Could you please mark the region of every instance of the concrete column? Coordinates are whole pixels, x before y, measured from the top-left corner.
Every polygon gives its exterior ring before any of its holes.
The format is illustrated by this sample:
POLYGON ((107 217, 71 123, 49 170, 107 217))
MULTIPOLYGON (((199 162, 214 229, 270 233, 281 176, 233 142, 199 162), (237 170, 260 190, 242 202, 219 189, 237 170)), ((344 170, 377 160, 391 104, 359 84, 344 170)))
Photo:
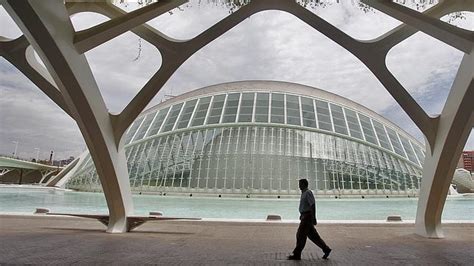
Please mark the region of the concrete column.
POLYGON ((123 133, 161 88, 178 67, 194 53, 232 28, 251 15, 261 11, 273 9, 289 12, 343 47, 360 59, 375 75, 425 135, 427 142, 427 151, 416 224, 417 233, 431 237, 441 237, 440 218, 456 161, 473 125, 473 88, 472 79, 474 66, 472 53, 473 47, 472 33, 449 25, 434 18, 456 10, 474 10, 474 3, 470 0, 442 1, 441 5, 422 14, 387 1, 373 0, 361 0, 377 9, 405 23, 387 34, 369 42, 357 41, 291 0, 254 0, 192 39, 185 41, 177 41, 142 23, 184 1, 162 1, 146 8, 126 14, 105 2, 67 3, 71 13, 86 9, 105 14, 116 19, 75 34, 63 1, 57 0, 42 1, 26 0, 0 0, 45 63, 54 81, 50 82, 31 62, 32 56, 22 56, 27 44, 22 40, 7 42, 0 40, 0 54, 11 61, 41 88, 51 98, 76 120, 89 148, 102 184, 111 216, 108 232, 122 232, 126 230, 126 216, 133 212, 128 176, 122 140, 123 133), (417 29, 466 53, 442 114, 435 118, 430 117, 418 104, 385 66, 385 57, 390 49, 417 31, 417 29), (86 59, 81 53, 93 48, 130 29, 157 47, 162 54, 163 61, 162 66, 119 115, 113 116, 108 113, 86 59), (55 84, 62 94, 57 95, 55 84), (64 98, 64 105, 60 96, 64 98))
POLYGON ((110 215, 109 223, 107 231, 113 233, 127 231, 127 216, 133 213, 133 208, 125 154, 123 146, 122 136, 115 136, 111 117, 104 102, 85 56, 77 51, 73 42, 75 33, 63 1, 58 0, 40 1, 14 0, 16 1, 4 1, 4 7, 23 32, 28 40, 38 53, 57 85, 71 113, 75 115, 75 119, 85 140, 95 164, 105 195, 110 215))
POLYGON ((474 52, 465 55, 462 62, 442 112, 439 118, 439 123, 434 145, 430 147, 427 142, 427 148, 416 219, 416 233, 420 235, 432 238, 443 238, 443 234, 441 224, 441 218, 443 209, 456 166, 463 148, 474 125, 474 83, 473 79, 474 63, 474 52))
POLYGON ((23 174, 23 169, 20 169, 19 181, 18 184, 21 185, 22 184, 23 174))

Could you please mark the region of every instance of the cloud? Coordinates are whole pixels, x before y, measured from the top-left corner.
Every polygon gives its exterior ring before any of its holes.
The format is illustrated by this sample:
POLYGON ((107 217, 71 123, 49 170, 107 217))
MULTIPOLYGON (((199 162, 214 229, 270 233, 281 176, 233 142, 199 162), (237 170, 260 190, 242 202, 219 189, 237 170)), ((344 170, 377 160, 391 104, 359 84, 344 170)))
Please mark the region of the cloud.
POLYGON ((58 107, 32 83, 17 70, 2 58, 0 60, 0 96, 0 154, 10 155, 14 152, 15 146, 14 141, 19 141, 17 155, 24 158, 32 158, 36 156, 36 148, 40 148, 40 158, 44 159, 49 158, 49 154, 52 149, 56 154, 55 158, 67 158, 72 155, 77 156, 79 152, 84 151, 85 145, 74 120, 72 119, 58 107))
MULTIPOLYGON (((130 32, 127 32, 87 52, 86 56, 106 104, 112 113, 119 113, 146 83, 161 66, 161 56, 158 50, 152 45, 142 40, 136 35, 130 32), (135 60, 139 53, 144 56, 140 56, 139 60, 135 60)), ((87 12, 76 14, 72 18, 76 30, 85 29, 108 19, 100 14, 87 12)))
POLYGON ((14 39, 22 35, 21 30, 18 28, 13 20, 8 14, 4 8, 0 4, 0 25, 2 25, 2 30, 1 28, 0 36, 5 37, 10 39, 14 39))
MULTIPOLYGON (((422 141, 421 133, 378 81, 358 59, 324 36, 289 14, 277 11, 265 11, 252 16, 199 51, 186 61, 168 81, 149 106, 159 103, 166 94, 179 94, 198 88, 218 83, 250 79, 280 80, 305 84, 333 92, 362 104, 386 117, 422 141)), ((77 156, 84 148, 84 143, 76 124, 18 71, 1 58, 0 63, 0 153, 11 154, 14 148, 12 141, 19 140, 21 155, 35 157, 34 147, 40 147, 46 157, 53 148, 59 157, 77 156)), ((431 37, 418 33, 392 50, 386 62, 393 73, 427 112, 431 114, 440 112, 456 73, 462 54, 431 37)), ((126 33, 90 51, 86 55, 108 108, 112 112, 119 112, 159 68, 161 64, 161 56, 158 50, 132 33, 126 33), (134 61, 141 48, 141 56, 134 61)), ((371 39, 395 27, 399 22, 377 12, 365 13, 344 0, 344 4, 311 10, 356 39, 371 39)), ((162 16, 148 23, 174 38, 183 39, 192 38, 228 15, 228 11, 222 7, 191 2, 191 7, 162 16)), ((77 29, 87 28, 106 19, 102 16, 90 13, 75 15, 73 22, 77 29)), ((474 137, 472 133, 465 149, 474 149, 474 137)), ((472 25, 473 16, 469 15, 467 19, 457 23, 472 25)), ((0 24, 7 20, 0 8, 0 24)), ((131 3, 127 9, 136 8, 131 3)), ((4 35, 3 26, 0 35, 4 35)))

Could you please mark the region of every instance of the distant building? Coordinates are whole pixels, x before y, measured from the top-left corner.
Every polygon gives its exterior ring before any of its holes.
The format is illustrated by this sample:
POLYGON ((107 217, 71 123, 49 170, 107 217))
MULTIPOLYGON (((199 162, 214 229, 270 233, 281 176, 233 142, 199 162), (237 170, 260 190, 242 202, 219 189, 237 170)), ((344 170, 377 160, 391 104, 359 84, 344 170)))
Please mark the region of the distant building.
POLYGON ((458 168, 463 168, 467 170, 472 173, 473 172, 474 172, 473 168, 474 162, 474 151, 463 151, 458 164, 458 168))
POLYGON ((61 167, 67 165, 72 162, 75 158, 72 156, 71 155, 68 159, 58 160, 54 160, 52 163, 52 165, 61 167))
MULTIPOLYGON (((221 84, 197 90, 172 98, 146 111, 137 118, 125 135, 125 147, 132 191, 140 192, 223 193, 273 195, 289 194, 298 195, 298 179, 305 178, 309 180, 313 189, 320 195, 413 195, 418 193, 424 158, 424 145, 386 119, 372 111, 345 98, 314 88, 290 83, 278 82, 249 81, 221 84)), ((101 186, 91 157, 86 152, 84 160, 75 167, 73 176, 65 185, 69 188, 88 191, 100 190, 101 186)))

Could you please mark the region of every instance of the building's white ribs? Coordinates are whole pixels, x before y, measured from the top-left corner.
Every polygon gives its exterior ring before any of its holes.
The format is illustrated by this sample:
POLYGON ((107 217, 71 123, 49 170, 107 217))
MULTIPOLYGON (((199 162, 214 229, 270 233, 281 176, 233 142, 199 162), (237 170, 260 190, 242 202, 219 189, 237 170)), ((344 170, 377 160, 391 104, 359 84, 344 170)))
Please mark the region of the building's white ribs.
MULTIPOLYGON (((134 212, 127 178, 124 145, 121 141, 126 130, 181 64, 193 54, 253 14, 266 10, 275 9, 291 13, 353 54, 367 66, 425 135, 427 147, 416 226, 417 233, 432 237, 441 237, 441 215, 450 181, 455 164, 474 124, 472 100, 474 96, 473 73, 474 66, 472 33, 449 25, 436 19, 449 12, 467 10, 474 11, 474 3, 470 1, 446 1, 422 14, 387 1, 377 0, 362 0, 366 3, 411 26, 416 30, 403 25, 382 37, 368 42, 359 42, 293 1, 254 0, 192 39, 184 41, 174 40, 144 24, 148 20, 182 3, 182 1, 163 1, 127 14, 107 2, 81 3, 64 3, 60 1, 35 1, 3 0, 2 4, 27 37, 14 40, 0 39, 0 54, 20 70, 56 103, 76 120, 91 152, 107 201, 110 213, 109 232, 125 232, 127 227, 127 217, 134 212), (462 51, 465 55, 441 115, 433 118, 424 111, 386 67, 385 58, 390 49, 416 32, 417 29, 462 51), (110 115, 102 99, 87 62, 82 53, 128 30, 132 31, 157 47, 162 54, 162 66, 119 115, 110 115), (83 11, 99 12, 113 19, 84 32, 74 32, 71 23, 64 23, 69 17, 66 8, 72 13, 83 11), (25 39, 36 49, 55 81, 51 82, 30 64, 35 63, 21 54, 27 46, 25 39), (59 94, 54 85, 58 85, 59 94)), ((417 187, 421 179, 410 174, 411 187, 417 187)), ((323 159, 323 169, 325 181, 331 164, 327 164, 323 159)), ((369 184, 369 168, 365 168, 365 177, 368 186, 369 184)), ((285 142, 280 128, 278 136, 281 145, 285 142)), ((412 173, 412 165, 401 165, 412 173)), ((280 185, 284 176, 279 176, 280 185)))

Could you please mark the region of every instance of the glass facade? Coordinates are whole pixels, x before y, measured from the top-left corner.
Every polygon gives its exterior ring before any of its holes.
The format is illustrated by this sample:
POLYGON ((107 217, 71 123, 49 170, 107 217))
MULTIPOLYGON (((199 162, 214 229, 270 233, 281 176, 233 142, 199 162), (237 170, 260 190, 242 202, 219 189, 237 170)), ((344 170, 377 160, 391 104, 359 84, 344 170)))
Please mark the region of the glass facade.
POLYGON ((284 94, 272 93, 271 96, 271 123, 277 123, 281 124, 285 123, 285 111, 284 104, 285 106, 284 98, 284 94))
MULTIPOLYGON (((298 179, 307 178, 317 193, 332 195, 350 194, 355 195, 411 195, 417 193, 422 172, 423 154, 422 145, 412 138, 399 134, 400 130, 396 127, 362 112, 358 109, 317 97, 280 92, 242 90, 210 95, 161 104, 137 119, 126 132, 126 154, 132 191, 226 193, 255 193, 265 195, 298 194, 298 179)), ((89 156, 77 169, 73 177, 66 183, 68 188, 91 191, 102 189, 92 161, 89 156)))

